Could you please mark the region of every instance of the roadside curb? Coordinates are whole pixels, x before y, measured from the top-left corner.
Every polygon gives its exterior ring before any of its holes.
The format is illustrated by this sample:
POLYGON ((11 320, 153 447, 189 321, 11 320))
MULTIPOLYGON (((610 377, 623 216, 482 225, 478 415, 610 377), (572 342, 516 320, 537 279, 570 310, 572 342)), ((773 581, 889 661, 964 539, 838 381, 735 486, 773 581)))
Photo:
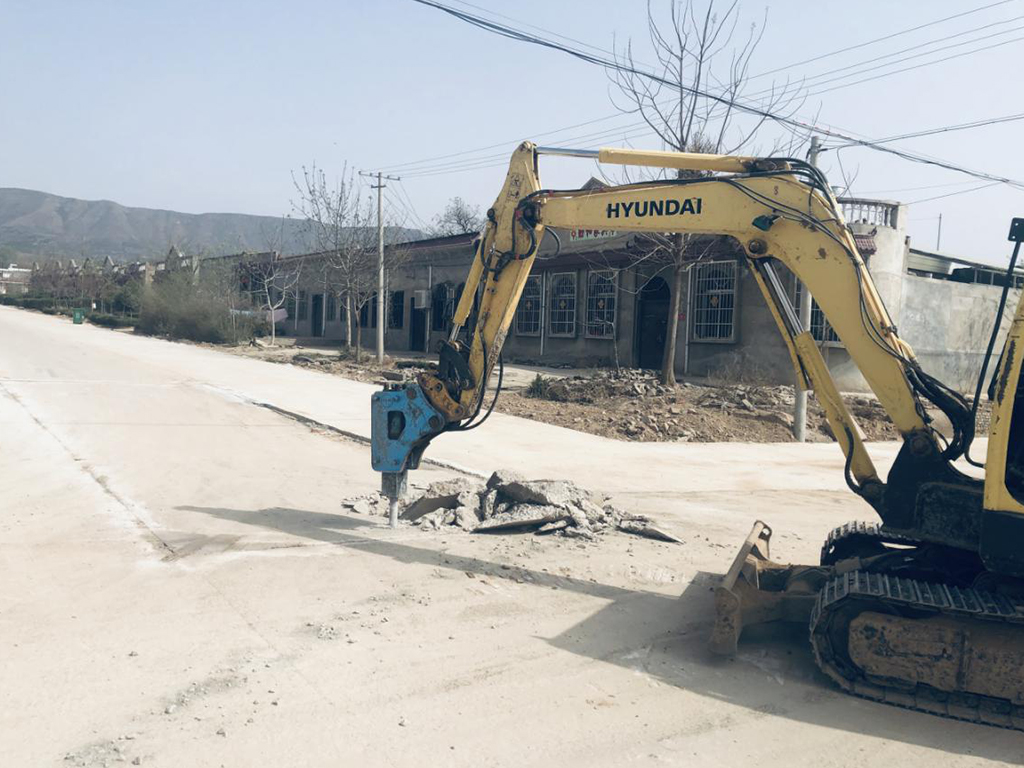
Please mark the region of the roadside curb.
MULTIPOLYGON (((371 440, 365 436, 358 433, 342 429, 333 425, 322 422, 301 414, 281 408, 270 403, 255 401, 250 401, 256 405, 298 422, 308 427, 324 430, 366 445, 371 445, 371 440)), ((420 461, 429 465, 451 470, 470 476, 485 480, 490 476, 486 473, 482 473, 451 462, 425 457, 420 461)))

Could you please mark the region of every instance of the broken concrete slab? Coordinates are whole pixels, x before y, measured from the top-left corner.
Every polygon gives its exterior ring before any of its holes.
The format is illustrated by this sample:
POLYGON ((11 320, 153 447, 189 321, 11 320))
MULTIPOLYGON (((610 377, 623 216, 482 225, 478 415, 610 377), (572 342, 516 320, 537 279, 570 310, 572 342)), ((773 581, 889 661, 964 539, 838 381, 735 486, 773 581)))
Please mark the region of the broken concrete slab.
POLYGON ((467 499, 475 496, 483 489, 479 481, 463 478, 454 478, 456 479, 438 481, 431 484, 419 498, 409 504, 400 514, 400 518, 409 521, 415 521, 425 515, 440 509, 452 509, 465 504, 467 499))
POLYGON ((518 528, 538 526, 549 523, 567 519, 570 515, 563 507, 526 504, 519 504, 511 507, 506 512, 498 513, 481 523, 475 528, 475 532, 490 532, 518 528))
POLYGON ((492 490, 511 483, 518 482, 525 482, 525 478, 517 472, 506 469, 495 470, 486 483, 486 489, 492 490))
POLYGON ((583 500, 589 500, 589 494, 570 481, 558 480, 544 480, 528 481, 516 480, 497 486, 501 496, 514 501, 524 503, 566 507, 574 505, 583 500))
POLYGON ((568 520, 563 519, 543 525, 535 531, 535 534, 542 535, 553 533, 565 529, 569 524, 568 520))
POLYGON ((373 516, 378 515, 387 515, 389 503, 388 499, 379 493, 373 493, 367 495, 346 499, 341 502, 341 508, 349 510, 358 514, 369 515, 373 516))
POLYGON ((481 519, 488 519, 494 514, 496 501, 498 492, 495 488, 482 492, 479 496, 479 510, 481 519))
POLYGON ((481 519, 478 514, 478 509, 473 506, 459 506, 454 512, 454 524, 465 530, 470 531, 474 530, 479 526, 481 519))
POLYGON ((672 543, 683 544, 682 540, 652 524, 648 519, 624 519, 618 523, 617 528, 621 531, 648 538, 672 543))

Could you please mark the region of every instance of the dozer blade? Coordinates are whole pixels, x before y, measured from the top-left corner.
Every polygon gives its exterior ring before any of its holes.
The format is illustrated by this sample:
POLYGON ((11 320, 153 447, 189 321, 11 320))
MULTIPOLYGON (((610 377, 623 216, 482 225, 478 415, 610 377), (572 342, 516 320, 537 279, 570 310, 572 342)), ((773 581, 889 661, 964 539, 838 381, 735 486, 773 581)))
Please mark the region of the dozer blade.
POLYGON ((798 566, 778 564, 770 560, 770 543, 772 529, 759 520, 754 525, 726 575, 715 591, 716 618, 709 645, 714 654, 735 655, 740 637, 745 628, 757 624, 779 621, 808 623, 819 589, 831 572, 830 568, 815 566, 798 566))

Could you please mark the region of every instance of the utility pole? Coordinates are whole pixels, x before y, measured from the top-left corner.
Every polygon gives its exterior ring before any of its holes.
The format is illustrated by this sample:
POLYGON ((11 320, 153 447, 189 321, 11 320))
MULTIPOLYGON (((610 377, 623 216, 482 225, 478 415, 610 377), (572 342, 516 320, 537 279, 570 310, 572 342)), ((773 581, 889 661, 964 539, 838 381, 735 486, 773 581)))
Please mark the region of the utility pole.
POLYGON ((936 242, 936 251, 939 251, 941 247, 941 238, 942 216, 941 212, 938 217, 937 239, 936 242))
POLYGON ((388 176, 379 171, 375 173, 361 171, 360 175, 376 177, 378 183, 370 188, 378 190, 378 276, 376 354, 378 364, 383 366, 384 358, 385 304, 384 257, 383 191, 386 186, 383 182, 387 180, 399 181, 401 177, 388 176))
MULTIPOLYGON (((808 394, 806 390, 802 390, 797 382, 795 389, 794 416, 793 430, 795 439, 801 443, 806 441, 806 430, 808 394)), ((811 327, 812 307, 812 297, 806 285, 802 285, 799 307, 799 321, 803 331, 809 331, 811 327)), ((815 135, 811 137, 811 144, 808 156, 808 160, 811 165, 817 166, 821 145, 819 137, 815 135)))

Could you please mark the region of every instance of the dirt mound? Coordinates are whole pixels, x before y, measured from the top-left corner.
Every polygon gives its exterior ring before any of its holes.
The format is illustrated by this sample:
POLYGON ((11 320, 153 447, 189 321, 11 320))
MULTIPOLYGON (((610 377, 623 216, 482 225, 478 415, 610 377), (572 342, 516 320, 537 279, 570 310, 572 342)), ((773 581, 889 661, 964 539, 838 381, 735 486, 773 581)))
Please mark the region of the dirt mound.
MULTIPOLYGON (((712 442, 724 441, 777 442, 792 440, 794 387, 736 384, 702 385, 686 383, 673 387, 663 386, 650 371, 628 370, 601 371, 590 377, 579 376, 549 379, 538 376, 522 393, 504 393, 498 405, 499 411, 613 438, 643 441, 679 441, 712 442)), ((847 396, 845 401, 869 440, 896 439, 896 431, 879 403, 868 396, 847 396)), ((833 439, 824 414, 811 393, 809 400, 808 431, 810 440, 825 441, 833 439)))

